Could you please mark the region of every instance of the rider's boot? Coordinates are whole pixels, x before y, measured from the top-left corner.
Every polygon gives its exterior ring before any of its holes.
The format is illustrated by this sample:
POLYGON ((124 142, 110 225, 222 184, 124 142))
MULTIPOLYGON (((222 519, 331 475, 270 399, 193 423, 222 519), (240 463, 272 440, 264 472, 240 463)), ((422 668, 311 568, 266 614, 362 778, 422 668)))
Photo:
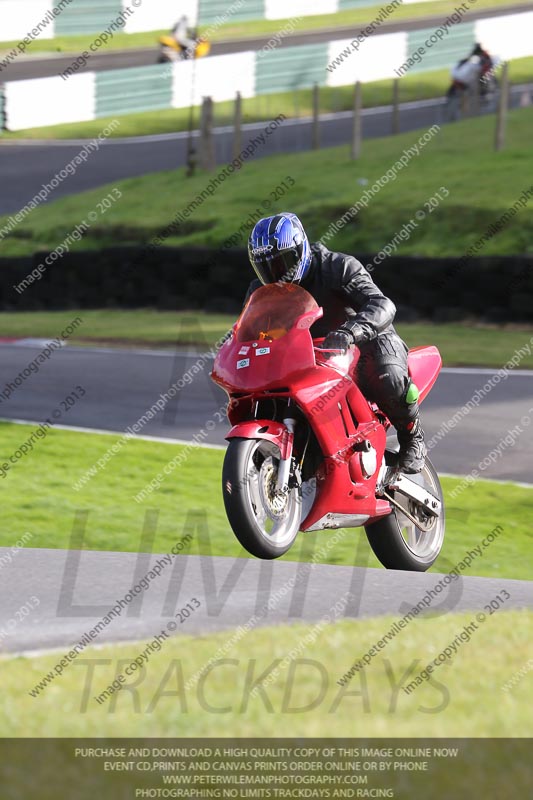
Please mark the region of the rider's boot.
POLYGON ((398 440, 400 445, 399 462, 399 467, 402 472, 409 474, 417 474, 423 469, 427 453, 427 449, 424 439, 424 433, 420 421, 418 406, 412 415, 412 420, 404 427, 399 427, 397 430, 398 440))

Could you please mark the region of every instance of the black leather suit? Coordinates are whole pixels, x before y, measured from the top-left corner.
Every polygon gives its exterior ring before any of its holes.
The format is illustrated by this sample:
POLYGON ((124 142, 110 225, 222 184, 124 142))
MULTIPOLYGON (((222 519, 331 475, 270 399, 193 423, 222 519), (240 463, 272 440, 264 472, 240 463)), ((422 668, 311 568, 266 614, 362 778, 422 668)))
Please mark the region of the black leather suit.
MULTIPOLYGON (((364 332, 364 341, 358 344, 361 353, 356 376, 359 386, 367 398, 379 406, 397 429, 404 429, 417 418, 418 403, 407 403, 406 396, 410 383, 407 364, 408 348, 392 326, 396 311, 394 303, 383 294, 373 281, 369 273, 359 261, 352 256, 330 251, 318 242, 311 247, 313 256, 310 269, 300 285, 310 293, 324 312, 324 316, 313 325, 311 332, 314 337, 322 337, 341 326, 350 327, 350 323, 364 332)), ((256 278, 248 289, 247 297, 262 284, 256 278)))

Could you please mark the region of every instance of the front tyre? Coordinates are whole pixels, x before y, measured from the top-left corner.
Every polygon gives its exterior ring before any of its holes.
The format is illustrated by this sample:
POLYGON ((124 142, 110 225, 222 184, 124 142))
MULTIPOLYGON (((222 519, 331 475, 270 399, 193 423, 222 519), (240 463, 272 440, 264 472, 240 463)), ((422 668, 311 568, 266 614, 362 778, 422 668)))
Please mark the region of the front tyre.
POLYGON ((391 514, 372 524, 365 527, 367 537, 373 551, 384 567, 391 569, 424 572, 431 567, 439 555, 443 545, 445 530, 445 511, 443 494, 438 475, 430 460, 426 458, 425 466, 418 475, 408 475, 409 478, 424 486, 442 502, 442 511, 440 517, 432 517, 426 513, 422 507, 400 493, 390 492, 391 496, 414 517, 419 521, 417 526, 394 505, 391 514))
POLYGON ((267 559, 278 558, 290 549, 299 531, 302 511, 301 487, 295 486, 285 493, 277 492, 277 482, 279 459, 279 450, 269 442, 264 440, 231 439, 225 456, 222 478, 224 503, 228 519, 237 539, 247 551, 258 558, 267 559))

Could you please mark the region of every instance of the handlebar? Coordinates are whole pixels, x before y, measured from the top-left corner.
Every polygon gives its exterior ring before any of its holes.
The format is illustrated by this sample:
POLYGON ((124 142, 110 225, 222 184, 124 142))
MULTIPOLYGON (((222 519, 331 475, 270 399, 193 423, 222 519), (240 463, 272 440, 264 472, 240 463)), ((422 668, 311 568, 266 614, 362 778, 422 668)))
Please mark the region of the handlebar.
POLYGON ((351 346, 347 350, 330 348, 325 349, 313 343, 313 347, 317 364, 328 367, 343 375, 348 375, 352 372, 357 355, 357 346, 351 346))
POLYGON ((324 348, 319 346, 314 346, 314 350, 321 353, 328 353, 339 354, 343 355, 346 354, 347 350, 345 349, 328 348, 324 348))

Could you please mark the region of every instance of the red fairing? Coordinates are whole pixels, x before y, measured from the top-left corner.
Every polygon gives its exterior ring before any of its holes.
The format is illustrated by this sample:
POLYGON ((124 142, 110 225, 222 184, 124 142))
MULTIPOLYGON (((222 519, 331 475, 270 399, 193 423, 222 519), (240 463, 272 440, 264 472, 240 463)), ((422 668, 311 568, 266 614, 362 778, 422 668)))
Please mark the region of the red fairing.
POLYGON ((305 290, 290 284, 285 285, 271 284, 254 292, 235 327, 232 338, 222 346, 215 361, 212 378, 229 393, 241 393, 252 394, 287 387, 288 383, 303 379, 306 373, 315 367, 315 357, 309 328, 323 313, 314 300, 305 290))
MULTIPOLYGON (((309 328, 322 314, 322 310, 305 290, 293 284, 270 284, 255 290, 234 329, 232 337, 220 348, 211 376, 232 398, 228 415, 233 427, 227 438, 266 439, 279 447, 282 460, 291 456, 295 437, 283 422, 264 418, 277 399, 291 400, 287 412, 288 418, 297 417, 296 426, 308 423, 314 433, 322 454, 322 462, 316 474, 317 489, 313 504, 301 526, 301 531, 322 526, 328 515, 345 515, 356 519, 358 525, 390 513, 389 503, 376 497, 376 487, 386 445, 387 421, 375 412, 354 382, 354 371, 360 353, 356 347, 344 354, 315 349, 309 328), (262 419, 253 419, 259 401, 262 419)), ((437 348, 421 348, 414 351, 410 363, 413 378, 422 396, 426 396, 437 377, 441 362, 437 348)), ((296 462, 302 454, 294 452, 296 462)))
POLYGON ((442 366, 442 359, 438 348, 434 346, 426 346, 414 348, 409 351, 408 362, 409 374, 419 391, 419 402, 422 402, 429 393, 436 381, 442 366))
POLYGON ((226 437, 229 440, 233 438, 258 439, 263 439, 271 442, 278 447, 282 458, 286 458, 292 443, 293 436, 287 429, 285 425, 269 420, 254 420, 252 421, 242 422, 234 426, 226 437))

